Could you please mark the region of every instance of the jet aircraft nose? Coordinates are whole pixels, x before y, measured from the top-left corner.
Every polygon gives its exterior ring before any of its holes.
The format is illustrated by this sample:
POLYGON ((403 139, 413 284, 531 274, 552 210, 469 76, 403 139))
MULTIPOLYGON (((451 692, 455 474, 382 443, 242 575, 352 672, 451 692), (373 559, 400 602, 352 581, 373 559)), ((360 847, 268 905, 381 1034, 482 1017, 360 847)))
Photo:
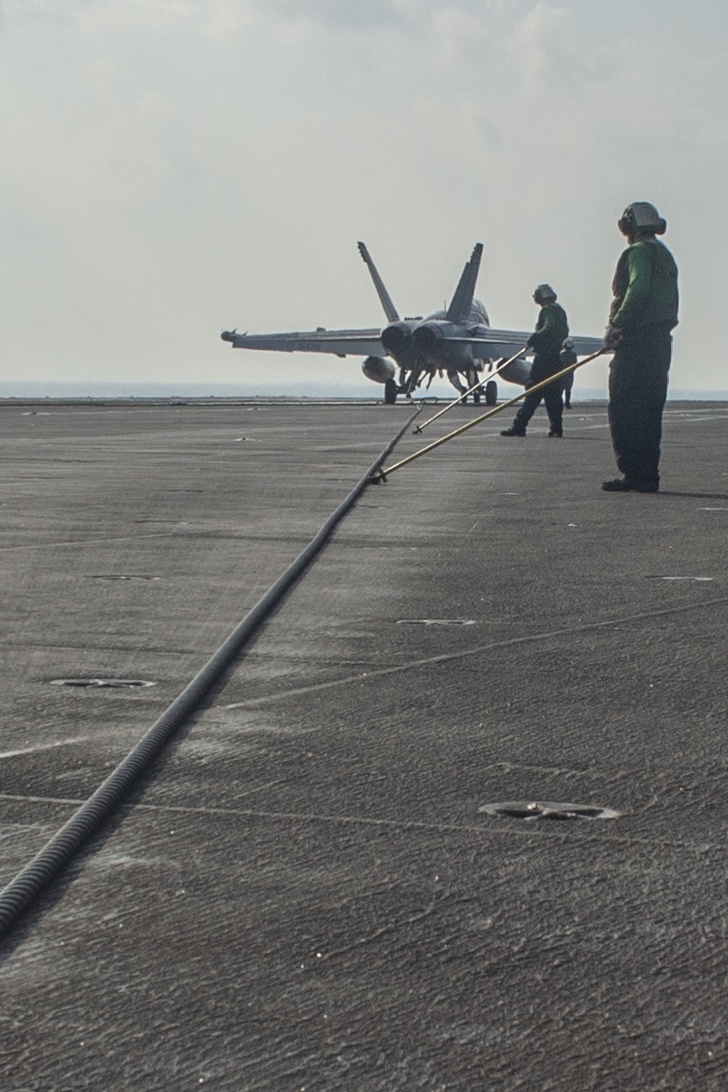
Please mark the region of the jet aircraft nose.
POLYGON ((401 352, 409 348, 411 339, 411 332, 408 326, 401 323, 394 323, 384 329, 381 335, 381 340, 385 350, 394 354, 401 352))

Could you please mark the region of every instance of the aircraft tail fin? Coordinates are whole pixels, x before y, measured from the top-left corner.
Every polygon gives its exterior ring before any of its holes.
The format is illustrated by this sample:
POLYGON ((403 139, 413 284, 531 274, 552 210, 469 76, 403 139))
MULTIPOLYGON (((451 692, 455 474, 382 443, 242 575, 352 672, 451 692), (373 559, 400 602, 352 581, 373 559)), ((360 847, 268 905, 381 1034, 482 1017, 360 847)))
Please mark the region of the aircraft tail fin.
POLYGON ((384 309, 387 320, 391 323, 399 321, 399 315, 375 266, 364 243, 360 241, 357 245, 361 256, 368 268, 380 300, 384 309))
POLYGON ((479 242, 474 248, 470 259, 466 264, 446 315, 446 319, 453 323, 461 323, 467 321, 472 306, 482 252, 484 246, 479 242))

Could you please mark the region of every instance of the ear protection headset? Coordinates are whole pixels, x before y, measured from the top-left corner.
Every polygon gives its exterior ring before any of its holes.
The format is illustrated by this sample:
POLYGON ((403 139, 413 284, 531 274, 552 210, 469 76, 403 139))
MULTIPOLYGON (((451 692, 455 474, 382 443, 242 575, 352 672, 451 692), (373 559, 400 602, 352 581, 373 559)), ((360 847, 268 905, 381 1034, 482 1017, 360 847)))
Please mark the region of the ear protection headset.
POLYGON ((618 222, 619 230, 626 236, 633 236, 640 232, 647 232, 658 235, 664 234, 666 227, 666 221, 659 215, 655 206, 647 202, 634 202, 627 207, 618 222))

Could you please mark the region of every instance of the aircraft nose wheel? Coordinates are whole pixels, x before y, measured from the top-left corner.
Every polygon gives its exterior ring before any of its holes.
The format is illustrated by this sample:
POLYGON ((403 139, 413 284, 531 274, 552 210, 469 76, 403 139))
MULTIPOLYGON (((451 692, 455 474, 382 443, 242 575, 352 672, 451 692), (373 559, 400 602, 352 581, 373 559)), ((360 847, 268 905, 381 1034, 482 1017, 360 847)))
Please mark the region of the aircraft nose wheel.
POLYGON ((493 380, 489 380, 485 386, 485 402, 487 406, 495 406, 497 403, 497 396, 498 392, 497 383, 493 380))

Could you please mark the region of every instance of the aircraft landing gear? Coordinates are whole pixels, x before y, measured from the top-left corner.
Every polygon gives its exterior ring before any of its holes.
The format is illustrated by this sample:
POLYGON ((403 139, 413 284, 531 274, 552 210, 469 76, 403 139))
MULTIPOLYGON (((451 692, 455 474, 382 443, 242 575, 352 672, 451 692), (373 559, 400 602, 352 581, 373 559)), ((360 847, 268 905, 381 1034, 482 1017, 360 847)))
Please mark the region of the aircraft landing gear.
POLYGON ((396 400, 399 389, 397 382, 393 379, 389 379, 385 382, 384 389, 384 398, 385 404, 392 405, 396 404, 396 400))
POLYGON ((447 369, 447 376, 451 383, 462 397, 459 399, 463 405, 467 404, 467 392, 471 383, 464 387, 460 381, 458 370, 454 369, 447 369))
POLYGON ((476 368, 468 367, 465 372, 465 376, 468 390, 472 390, 473 400, 473 404, 478 405, 481 399, 481 387, 477 385, 478 383, 478 374, 476 368))
POLYGON ((487 406, 495 406, 497 403, 497 396, 498 390, 496 380, 489 380, 485 386, 485 402, 487 406))

